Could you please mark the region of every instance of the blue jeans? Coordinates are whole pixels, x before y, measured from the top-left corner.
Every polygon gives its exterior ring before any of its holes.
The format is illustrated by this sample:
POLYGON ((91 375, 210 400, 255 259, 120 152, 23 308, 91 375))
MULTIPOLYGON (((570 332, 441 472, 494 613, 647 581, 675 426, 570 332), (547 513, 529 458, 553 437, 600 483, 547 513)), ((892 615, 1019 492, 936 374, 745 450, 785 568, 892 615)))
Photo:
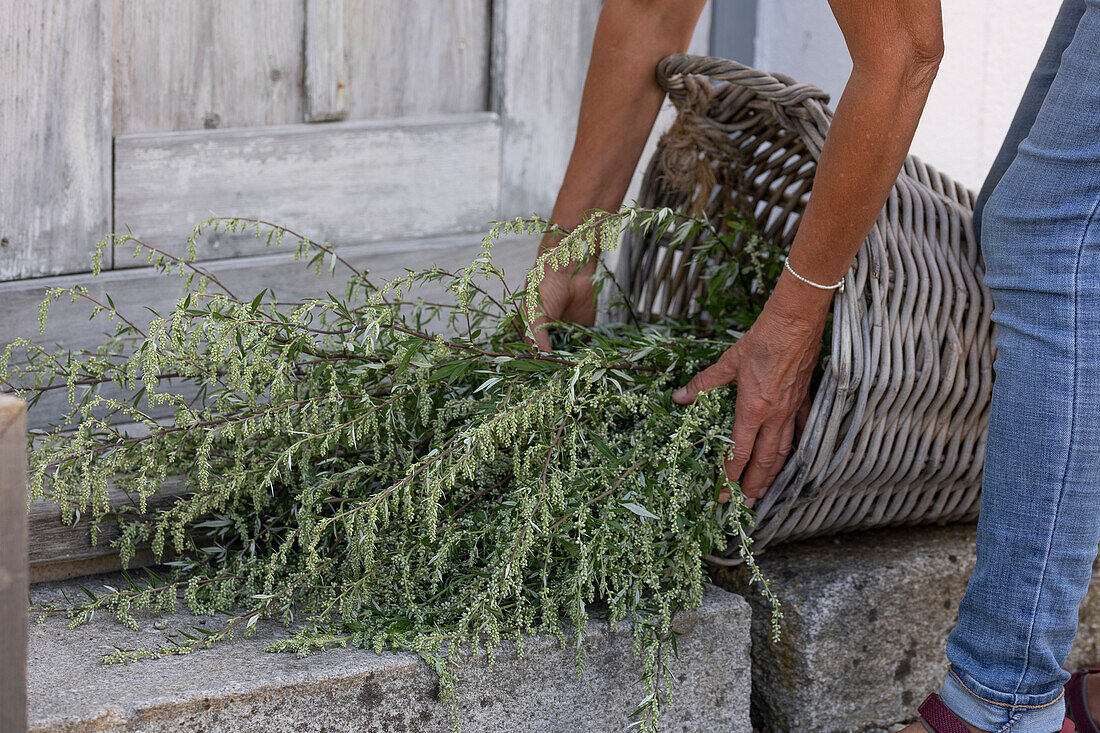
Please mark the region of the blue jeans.
POLYGON ((946 648, 950 669, 940 694, 946 704, 967 722, 983 730, 1046 733, 1060 729, 1065 709, 1062 686, 1070 676, 1063 668, 1077 629, 1078 607, 1087 590, 1100 537, 1100 145, 1100 0, 1066 0, 978 203, 981 243, 986 265, 985 281, 993 292, 998 347, 977 538, 977 563, 946 648))

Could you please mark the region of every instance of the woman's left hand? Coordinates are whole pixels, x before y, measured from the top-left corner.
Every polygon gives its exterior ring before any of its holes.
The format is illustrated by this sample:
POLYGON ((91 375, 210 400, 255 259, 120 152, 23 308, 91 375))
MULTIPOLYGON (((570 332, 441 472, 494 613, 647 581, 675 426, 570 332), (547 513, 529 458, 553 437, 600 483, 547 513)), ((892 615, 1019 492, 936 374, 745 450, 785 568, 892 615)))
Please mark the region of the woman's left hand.
MULTIPOLYGON (((694 376, 686 386, 674 392, 672 399, 679 404, 689 404, 701 392, 732 383, 737 387, 732 445, 724 464, 725 473, 731 482, 739 481, 748 507, 763 495, 781 469, 790 452, 796 431, 801 429, 808 414, 810 381, 821 347, 829 300, 818 293, 802 293, 794 309, 780 304, 791 299, 772 297, 748 332, 728 349, 716 363, 694 376)), ((730 497, 724 489, 718 500, 725 502, 730 497)))

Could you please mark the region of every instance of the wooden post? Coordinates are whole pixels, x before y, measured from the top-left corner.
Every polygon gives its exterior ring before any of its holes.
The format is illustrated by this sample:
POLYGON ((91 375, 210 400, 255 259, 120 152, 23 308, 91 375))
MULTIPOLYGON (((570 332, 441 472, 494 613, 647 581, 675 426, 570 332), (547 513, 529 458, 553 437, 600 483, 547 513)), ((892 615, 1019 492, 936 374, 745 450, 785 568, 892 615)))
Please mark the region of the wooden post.
POLYGON ((25 483, 27 462, 25 404, 20 400, 0 394, 0 621, 0 731, 26 731, 26 682, 28 577, 27 572, 27 507, 25 483))

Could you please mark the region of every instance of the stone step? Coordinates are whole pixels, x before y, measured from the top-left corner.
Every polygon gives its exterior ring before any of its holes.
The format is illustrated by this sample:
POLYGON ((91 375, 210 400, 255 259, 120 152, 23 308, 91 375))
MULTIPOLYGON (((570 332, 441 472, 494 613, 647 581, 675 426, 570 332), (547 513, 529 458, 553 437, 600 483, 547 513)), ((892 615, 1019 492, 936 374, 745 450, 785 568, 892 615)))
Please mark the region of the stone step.
MULTIPOLYGON (((120 649, 148 648, 214 622, 185 614, 139 617, 140 631, 134 632, 105 617, 96 617, 91 624, 71 631, 60 617, 31 627, 29 641, 28 696, 30 731, 190 731, 246 733, 250 731, 430 733, 452 731, 451 709, 439 701, 436 674, 414 655, 338 649, 302 658, 290 653, 266 654, 263 647, 287 631, 275 624, 259 624, 251 639, 240 638, 190 655, 111 666, 98 664, 102 654, 120 649)), ((641 665, 632 653, 632 633, 627 625, 612 631, 606 622, 593 622, 588 629, 586 665, 579 680, 575 672, 574 653, 546 635, 528 641, 522 660, 507 643, 491 668, 482 657, 467 659, 457 691, 462 731, 600 732, 624 730, 643 693, 639 681, 641 665)), ((708 585, 702 607, 677 616, 679 658, 672 665, 678 683, 671 707, 664 712, 662 731, 749 733, 750 662, 749 657, 750 606, 739 596, 708 585)), ((31 602, 64 605, 65 599, 82 597, 75 580, 33 585, 31 602)), ((82 579, 90 589, 119 582, 116 575, 82 579)))
MULTIPOLYGON (((957 619, 957 609, 974 566, 975 526, 974 525, 881 530, 769 547, 759 558, 759 565, 783 604, 782 638, 774 644, 769 637, 770 608, 756 589, 747 585, 747 573, 742 567, 714 571, 713 580, 729 591, 742 594, 753 608, 753 725, 768 733, 894 730, 916 718, 916 708, 928 693, 938 691, 948 668, 943 646, 957 619)), ((1079 633, 1067 664, 1070 669, 1100 662, 1100 583, 1094 583, 1081 608, 1079 633)))

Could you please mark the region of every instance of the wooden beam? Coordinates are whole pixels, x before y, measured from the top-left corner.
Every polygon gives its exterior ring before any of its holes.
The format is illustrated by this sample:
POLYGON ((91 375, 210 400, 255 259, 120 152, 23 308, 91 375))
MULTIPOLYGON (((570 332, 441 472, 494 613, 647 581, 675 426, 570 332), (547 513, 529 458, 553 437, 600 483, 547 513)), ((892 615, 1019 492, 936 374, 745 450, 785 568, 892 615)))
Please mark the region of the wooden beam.
MULTIPOLYGON (((549 216, 573 146, 583 86, 602 0, 493 0, 493 62, 492 109, 500 113, 502 122, 501 217, 508 218, 536 213, 549 216)), ((689 49, 690 53, 708 54, 712 11, 710 2, 702 13, 689 49)), ((666 113, 660 120, 642 162, 644 166, 660 132, 675 115, 666 113)))
POLYGON ((734 60, 752 66, 755 62, 755 43, 757 8, 759 0, 724 0, 723 2, 713 3, 712 27, 710 31, 710 54, 734 60))
POLYGON ((306 0, 304 60, 305 64, 306 122, 323 122, 344 120, 348 114, 347 90, 348 80, 348 65, 345 41, 348 13, 347 0, 306 0))
MULTIPOLYGON (((484 112, 397 121, 370 121, 294 125, 253 129, 217 130, 116 137, 115 147, 116 231, 132 230, 135 236, 174 253, 183 253, 192 227, 212 214, 254 217, 280 222, 314 239, 340 245, 481 230, 496 216, 500 189, 500 130, 497 115, 484 112)), ((264 243, 251 236, 229 236, 219 233, 199 241, 201 259, 232 257, 264 251, 264 243)), ((119 256, 115 267, 129 266, 130 261, 119 256)))
MULTIPOLYGON (((647 166, 653 155, 660 139, 675 120, 678 112, 672 102, 666 97, 640 158, 640 164, 635 171, 625 198, 625 202, 636 201, 640 196, 641 186, 647 166)), ((712 33, 712 21, 716 5, 712 2, 708 2, 701 15, 689 46, 688 53, 698 55, 710 55, 710 40, 712 33)), ((613 270, 618 260, 619 250, 612 253, 607 262, 613 270)))
POLYGON ((26 729, 26 692, 27 616, 27 522, 25 481, 26 473, 26 435, 24 402, 0 394, 0 619, 4 620, 0 632, 0 731, 22 731, 26 729))
MULTIPOLYGON (((31 582, 41 582, 117 570, 121 568, 118 552, 110 545, 118 536, 117 526, 112 521, 100 524, 96 545, 91 544, 91 518, 83 515, 73 526, 61 523, 58 505, 49 499, 34 502, 26 513, 30 539, 27 555, 31 582)), ((149 508, 164 507, 189 492, 180 477, 170 477, 162 488, 149 501, 149 508)), ((146 546, 141 546, 130 567, 140 567, 153 564, 156 560, 146 546)), ((109 489, 110 505, 115 508, 131 505, 129 498, 118 489, 109 489)))

